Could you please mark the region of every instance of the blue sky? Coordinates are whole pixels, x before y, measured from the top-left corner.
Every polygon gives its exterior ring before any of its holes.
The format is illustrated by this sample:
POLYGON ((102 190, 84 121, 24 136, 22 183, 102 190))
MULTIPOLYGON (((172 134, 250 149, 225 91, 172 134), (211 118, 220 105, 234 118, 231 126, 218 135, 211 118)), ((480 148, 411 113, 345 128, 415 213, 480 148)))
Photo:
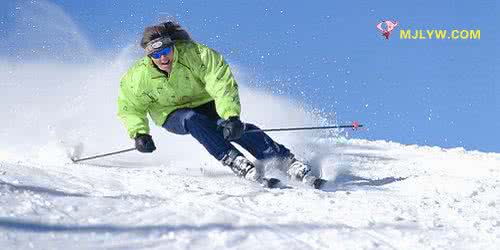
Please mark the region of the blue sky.
MULTIPOLYGON (((336 113, 338 124, 358 120, 370 129, 352 136, 361 138, 391 140, 407 144, 433 145, 500 152, 496 128, 500 127, 499 102, 500 88, 496 86, 500 71, 496 46, 499 42, 496 30, 498 8, 494 1, 341 1, 101 1, 94 0, 79 1, 52 0, 73 20, 93 48, 104 53, 117 50, 137 40, 146 25, 154 24, 160 17, 173 16, 192 33, 195 39, 212 47, 224 54, 228 61, 245 67, 255 73, 255 79, 250 84, 303 101, 313 108, 336 113), (481 40, 399 40, 399 29, 480 29, 481 40), (382 19, 394 19, 400 23, 390 40, 384 40, 374 26, 382 19)), ((0 37, 9 43, 1 43, 0 56, 13 58, 26 51, 27 44, 12 42, 18 28, 19 6, 25 5, 26 1, 8 1, 0 12, 0 37)))

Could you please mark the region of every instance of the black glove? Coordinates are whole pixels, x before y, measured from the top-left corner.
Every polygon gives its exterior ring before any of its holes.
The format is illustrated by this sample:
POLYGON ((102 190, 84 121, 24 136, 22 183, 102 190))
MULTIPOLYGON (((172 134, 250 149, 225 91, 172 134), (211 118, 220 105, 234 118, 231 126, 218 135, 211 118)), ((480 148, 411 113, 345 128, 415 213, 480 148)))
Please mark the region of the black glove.
POLYGON ((135 138, 135 146, 138 151, 144 153, 150 153, 157 149, 156 148, 151 136, 148 134, 138 134, 135 138))
POLYGON ((245 127, 244 122, 243 124, 239 118, 240 117, 230 117, 229 119, 219 122, 219 126, 222 130, 224 139, 230 141, 232 141, 240 139, 244 133, 245 127))

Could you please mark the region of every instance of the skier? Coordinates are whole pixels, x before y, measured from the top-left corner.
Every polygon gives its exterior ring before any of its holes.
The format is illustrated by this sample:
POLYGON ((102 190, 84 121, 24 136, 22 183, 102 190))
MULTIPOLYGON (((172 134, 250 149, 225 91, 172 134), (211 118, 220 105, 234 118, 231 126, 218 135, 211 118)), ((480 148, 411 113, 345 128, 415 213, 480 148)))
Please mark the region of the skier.
POLYGON ((135 139, 136 150, 145 153, 152 153, 156 148, 149 130, 147 112, 157 126, 161 126, 171 133, 183 135, 189 134, 205 147, 208 152, 225 166, 229 167, 237 176, 264 184, 266 180, 260 170, 229 142, 237 143, 259 160, 277 160, 291 178, 303 181, 315 186, 318 179, 311 175, 311 167, 298 159, 284 146, 276 142, 263 132, 245 133, 245 131, 259 129, 255 125, 242 122, 239 117, 241 109, 237 83, 232 74, 229 66, 220 54, 208 47, 192 40, 190 36, 179 24, 170 21, 145 28, 141 44, 147 54, 131 67, 121 80, 118 101, 118 115, 126 127, 130 137, 135 139))

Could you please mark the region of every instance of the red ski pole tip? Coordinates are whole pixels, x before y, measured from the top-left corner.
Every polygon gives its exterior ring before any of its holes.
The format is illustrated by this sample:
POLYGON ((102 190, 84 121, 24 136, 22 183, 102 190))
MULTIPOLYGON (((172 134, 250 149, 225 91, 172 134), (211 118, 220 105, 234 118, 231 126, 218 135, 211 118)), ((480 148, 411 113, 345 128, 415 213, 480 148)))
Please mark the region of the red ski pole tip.
POLYGON ((354 129, 355 129, 359 128, 359 124, 360 125, 358 121, 354 121, 353 123, 352 121, 352 125, 354 129))

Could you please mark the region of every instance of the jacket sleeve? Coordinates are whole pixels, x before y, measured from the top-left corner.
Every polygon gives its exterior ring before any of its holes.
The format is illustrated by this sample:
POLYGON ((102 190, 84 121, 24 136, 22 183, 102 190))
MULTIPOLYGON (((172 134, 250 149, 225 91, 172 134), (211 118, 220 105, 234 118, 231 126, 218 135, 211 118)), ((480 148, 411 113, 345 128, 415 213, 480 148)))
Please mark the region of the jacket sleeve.
POLYGON ((229 66, 220 54, 213 50, 207 47, 203 47, 201 50, 201 56, 204 69, 204 78, 206 90, 214 100, 216 105, 216 110, 221 118, 226 119, 233 116, 240 116, 241 108, 237 82, 234 78, 229 66))
POLYGON ((140 79, 135 79, 128 74, 121 79, 120 85, 120 89, 118 99, 118 116, 125 126, 130 137, 131 138, 135 138, 137 134, 149 134, 150 129, 149 126, 149 122, 147 118, 147 105, 142 104, 137 96, 134 92, 134 86, 139 85, 135 81, 140 81, 140 79))

